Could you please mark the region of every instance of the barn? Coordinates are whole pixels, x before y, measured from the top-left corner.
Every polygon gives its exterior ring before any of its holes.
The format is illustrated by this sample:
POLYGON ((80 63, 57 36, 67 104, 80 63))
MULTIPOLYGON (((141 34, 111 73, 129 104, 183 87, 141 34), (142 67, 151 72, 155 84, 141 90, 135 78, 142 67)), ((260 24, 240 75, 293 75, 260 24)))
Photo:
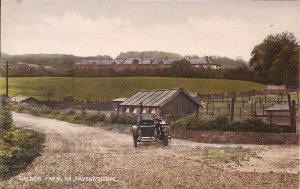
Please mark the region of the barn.
MULTIPOLYGON (((287 103, 283 104, 278 104, 271 107, 265 110, 267 115, 269 115, 270 116, 269 121, 269 123, 274 124, 280 125, 283 126, 289 126, 290 124, 290 112, 289 107, 287 103)), ((298 122, 299 120, 297 112, 299 112, 299 107, 296 107, 296 121, 298 122)))
POLYGON ((119 105, 127 99, 128 98, 115 98, 117 99, 113 99, 112 102, 112 106, 113 110, 117 111, 119 105))
POLYGON ((135 114, 137 115, 141 113, 150 113, 154 114, 159 117, 162 117, 169 120, 176 120, 178 119, 194 113, 198 113, 200 105, 193 97, 182 88, 177 89, 167 89, 152 91, 139 91, 119 105, 119 114, 135 114))

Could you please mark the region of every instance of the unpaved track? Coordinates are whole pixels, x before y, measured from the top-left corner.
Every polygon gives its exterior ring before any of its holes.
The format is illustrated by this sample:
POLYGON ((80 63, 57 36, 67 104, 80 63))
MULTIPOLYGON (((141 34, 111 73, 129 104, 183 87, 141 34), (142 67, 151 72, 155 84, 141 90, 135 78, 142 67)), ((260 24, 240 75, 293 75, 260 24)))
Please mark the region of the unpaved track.
MULTIPOLYGON (((35 130, 46 134, 46 138, 45 147, 41 156, 37 157, 29 167, 18 175, 6 181, 1 182, 0 187, 5 188, 44 188, 66 189, 71 188, 165 188, 214 188, 298 188, 298 165, 291 165, 289 173, 275 167, 274 170, 270 168, 262 169, 262 162, 267 162, 268 159, 258 160, 257 158, 253 158, 240 167, 223 169, 222 166, 215 166, 185 152, 195 147, 205 146, 218 148, 223 145, 203 144, 173 139, 169 147, 162 147, 161 143, 149 143, 141 144, 138 148, 134 148, 131 136, 108 131, 98 127, 90 127, 72 124, 47 118, 41 118, 19 113, 13 113, 14 124, 19 127, 35 130), (81 177, 94 178, 98 176, 98 180, 90 181, 77 180, 81 177), (113 177, 112 181, 102 182, 99 179, 105 179, 105 177, 113 177), (261 171, 252 172, 256 168, 261 171)), ((289 153, 296 154, 298 150, 297 146, 275 147, 248 145, 241 146, 244 147, 255 149, 267 158, 266 151, 270 150, 275 152, 287 150, 289 153)), ((298 157, 294 157, 282 162, 293 160, 298 157)), ((241 145, 226 145, 230 147, 240 146, 241 145)), ((275 153, 275 157, 281 156, 275 153)))

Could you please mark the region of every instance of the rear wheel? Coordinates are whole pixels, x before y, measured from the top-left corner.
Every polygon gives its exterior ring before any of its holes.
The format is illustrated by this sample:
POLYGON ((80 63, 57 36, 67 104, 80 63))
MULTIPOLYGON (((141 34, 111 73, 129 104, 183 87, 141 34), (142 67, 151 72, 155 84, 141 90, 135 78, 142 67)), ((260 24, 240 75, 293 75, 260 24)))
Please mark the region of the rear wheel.
POLYGON ((133 139, 134 141, 134 147, 137 147, 137 139, 133 139))
POLYGON ((137 126, 133 126, 132 129, 133 139, 134 143, 134 147, 137 147, 138 137, 138 130, 137 126))

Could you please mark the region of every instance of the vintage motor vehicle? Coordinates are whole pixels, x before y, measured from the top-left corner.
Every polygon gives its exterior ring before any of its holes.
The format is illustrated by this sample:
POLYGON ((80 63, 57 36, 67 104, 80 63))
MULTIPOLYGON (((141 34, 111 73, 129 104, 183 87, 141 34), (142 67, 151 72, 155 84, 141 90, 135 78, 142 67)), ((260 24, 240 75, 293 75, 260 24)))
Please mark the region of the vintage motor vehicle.
POLYGON ((132 126, 132 132, 133 136, 134 146, 137 147, 138 142, 148 142, 161 140, 162 141, 164 146, 168 146, 168 142, 171 141, 171 135, 169 131, 169 125, 164 121, 160 118, 155 118, 157 117, 153 114, 141 114, 137 122, 137 125, 132 126))

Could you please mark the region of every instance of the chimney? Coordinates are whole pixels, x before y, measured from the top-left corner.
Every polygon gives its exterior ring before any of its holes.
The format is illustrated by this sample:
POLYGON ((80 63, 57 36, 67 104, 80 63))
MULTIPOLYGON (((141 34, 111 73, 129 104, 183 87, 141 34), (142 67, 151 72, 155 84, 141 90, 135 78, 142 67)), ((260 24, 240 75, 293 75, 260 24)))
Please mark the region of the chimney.
POLYGON ((209 56, 205 56, 205 60, 208 65, 210 63, 209 59, 210 57, 209 56))

